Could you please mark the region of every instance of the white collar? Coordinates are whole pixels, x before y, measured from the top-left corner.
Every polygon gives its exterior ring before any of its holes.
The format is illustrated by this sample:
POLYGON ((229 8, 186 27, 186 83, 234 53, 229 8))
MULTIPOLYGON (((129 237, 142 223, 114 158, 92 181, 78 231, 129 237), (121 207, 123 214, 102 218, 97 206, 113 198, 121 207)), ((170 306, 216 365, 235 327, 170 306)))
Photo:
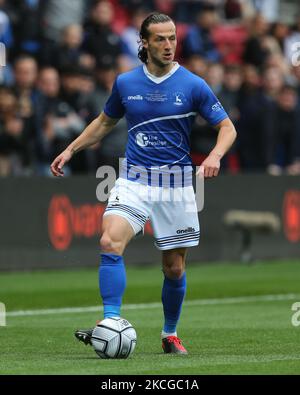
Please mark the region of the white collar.
POLYGON ((146 76, 152 81, 157 84, 158 84, 166 80, 167 79, 177 71, 180 66, 178 63, 179 62, 173 62, 174 65, 172 69, 166 74, 160 77, 158 77, 154 75, 149 72, 146 65, 144 63, 143 68, 143 70, 146 76))

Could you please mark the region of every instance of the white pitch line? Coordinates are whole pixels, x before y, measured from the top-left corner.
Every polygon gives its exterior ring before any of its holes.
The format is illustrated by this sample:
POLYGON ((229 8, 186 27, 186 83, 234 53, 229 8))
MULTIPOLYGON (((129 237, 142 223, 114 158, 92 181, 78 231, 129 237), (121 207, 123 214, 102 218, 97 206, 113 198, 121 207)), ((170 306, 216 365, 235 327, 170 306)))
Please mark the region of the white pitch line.
MULTIPOLYGON (((195 306, 235 304, 241 303, 262 302, 268 301, 270 302, 277 301, 300 300, 300 294, 281 294, 276 295, 245 296, 241 297, 220 298, 214 299, 206 299, 188 300, 184 302, 184 306, 195 306)), ((77 313, 82 313, 103 311, 103 307, 99 305, 100 306, 80 307, 76 307, 56 308, 50 309, 28 310, 15 311, 7 312, 5 316, 9 317, 35 316, 44 315, 68 314, 77 313)), ((142 303, 140 304, 126 304, 122 305, 122 310, 129 310, 146 309, 159 308, 163 305, 160 303, 142 303)))

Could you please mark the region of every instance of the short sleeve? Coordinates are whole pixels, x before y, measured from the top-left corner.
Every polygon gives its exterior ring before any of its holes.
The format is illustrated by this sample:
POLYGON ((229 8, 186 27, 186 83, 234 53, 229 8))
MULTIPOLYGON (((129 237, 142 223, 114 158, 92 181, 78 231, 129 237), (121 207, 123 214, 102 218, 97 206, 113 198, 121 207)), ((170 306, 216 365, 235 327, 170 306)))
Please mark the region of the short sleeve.
POLYGON ((123 117, 125 113, 125 109, 122 102, 118 87, 117 79, 116 79, 113 86, 111 94, 106 103, 104 107, 104 111, 106 115, 112 118, 119 119, 123 117))
POLYGON ((228 117, 228 115, 224 109, 222 105, 211 89, 205 81, 202 81, 202 86, 200 85, 196 92, 195 96, 196 110, 209 124, 213 126, 217 124, 228 117))

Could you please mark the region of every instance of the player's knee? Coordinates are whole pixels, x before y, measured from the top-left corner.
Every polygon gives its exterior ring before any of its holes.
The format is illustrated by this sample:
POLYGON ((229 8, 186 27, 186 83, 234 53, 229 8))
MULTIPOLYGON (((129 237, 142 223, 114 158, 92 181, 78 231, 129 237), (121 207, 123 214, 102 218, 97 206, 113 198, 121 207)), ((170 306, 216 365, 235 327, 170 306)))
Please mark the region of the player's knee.
POLYGON ((180 279, 185 271, 183 262, 178 261, 168 265, 169 264, 165 264, 163 270, 166 276, 171 279, 180 279))
POLYGON ((183 268, 178 266, 179 267, 174 266, 176 267, 171 267, 168 271, 168 276, 166 277, 173 279, 180 279, 182 276, 184 272, 184 270, 183 268))
POLYGON ((123 252, 122 249, 121 243, 119 243, 112 238, 108 233, 104 233, 101 238, 100 240, 100 244, 101 250, 103 253, 110 253, 118 255, 122 255, 123 252))
POLYGON ((113 246, 112 243, 112 239, 107 235, 105 234, 104 233, 100 239, 100 243, 101 251, 104 252, 110 252, 113 246))
POLYGON ((185 270, 185 251, 183 250, 179 250, 177 251, 170 251, 164 252, 163 257, 163 270, 165 274, 168 278, 175 279, 180 279, 182 276, 185 270))

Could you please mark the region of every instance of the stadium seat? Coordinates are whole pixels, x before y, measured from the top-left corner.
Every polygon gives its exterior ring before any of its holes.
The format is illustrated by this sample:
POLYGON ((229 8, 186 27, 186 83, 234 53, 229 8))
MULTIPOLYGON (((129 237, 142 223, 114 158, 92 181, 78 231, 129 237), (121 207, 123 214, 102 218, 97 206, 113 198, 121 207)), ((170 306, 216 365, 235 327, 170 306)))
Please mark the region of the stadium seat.
POLYGON ((213 39, 218 49, 222 55, 224 64, 242 64, 242 57, 244 50, 244 45, 248 35, 246 28, 244 26, 237 24, 223 24, 215 28, 213 32, 213 39))
POLYGON ((252 261, 253 257, 251 249, 253 238, 253 233, 260 233, 269 234, 279 232, 281 225, 279 217, 275 214, 271 212, 257 211, 235 210, 229 210, 224 214, 223 222, 227 228, 240 231, 242 236, 242 242, 240 260, 244 263, 248 263, 252 261))
POLYGON ((187 33, 189 26, 188 24, 182 23, 176 23, 177 42, 176 57, 180 63, 181 60, 182 62, 182 47, 183 41, 187 33))

